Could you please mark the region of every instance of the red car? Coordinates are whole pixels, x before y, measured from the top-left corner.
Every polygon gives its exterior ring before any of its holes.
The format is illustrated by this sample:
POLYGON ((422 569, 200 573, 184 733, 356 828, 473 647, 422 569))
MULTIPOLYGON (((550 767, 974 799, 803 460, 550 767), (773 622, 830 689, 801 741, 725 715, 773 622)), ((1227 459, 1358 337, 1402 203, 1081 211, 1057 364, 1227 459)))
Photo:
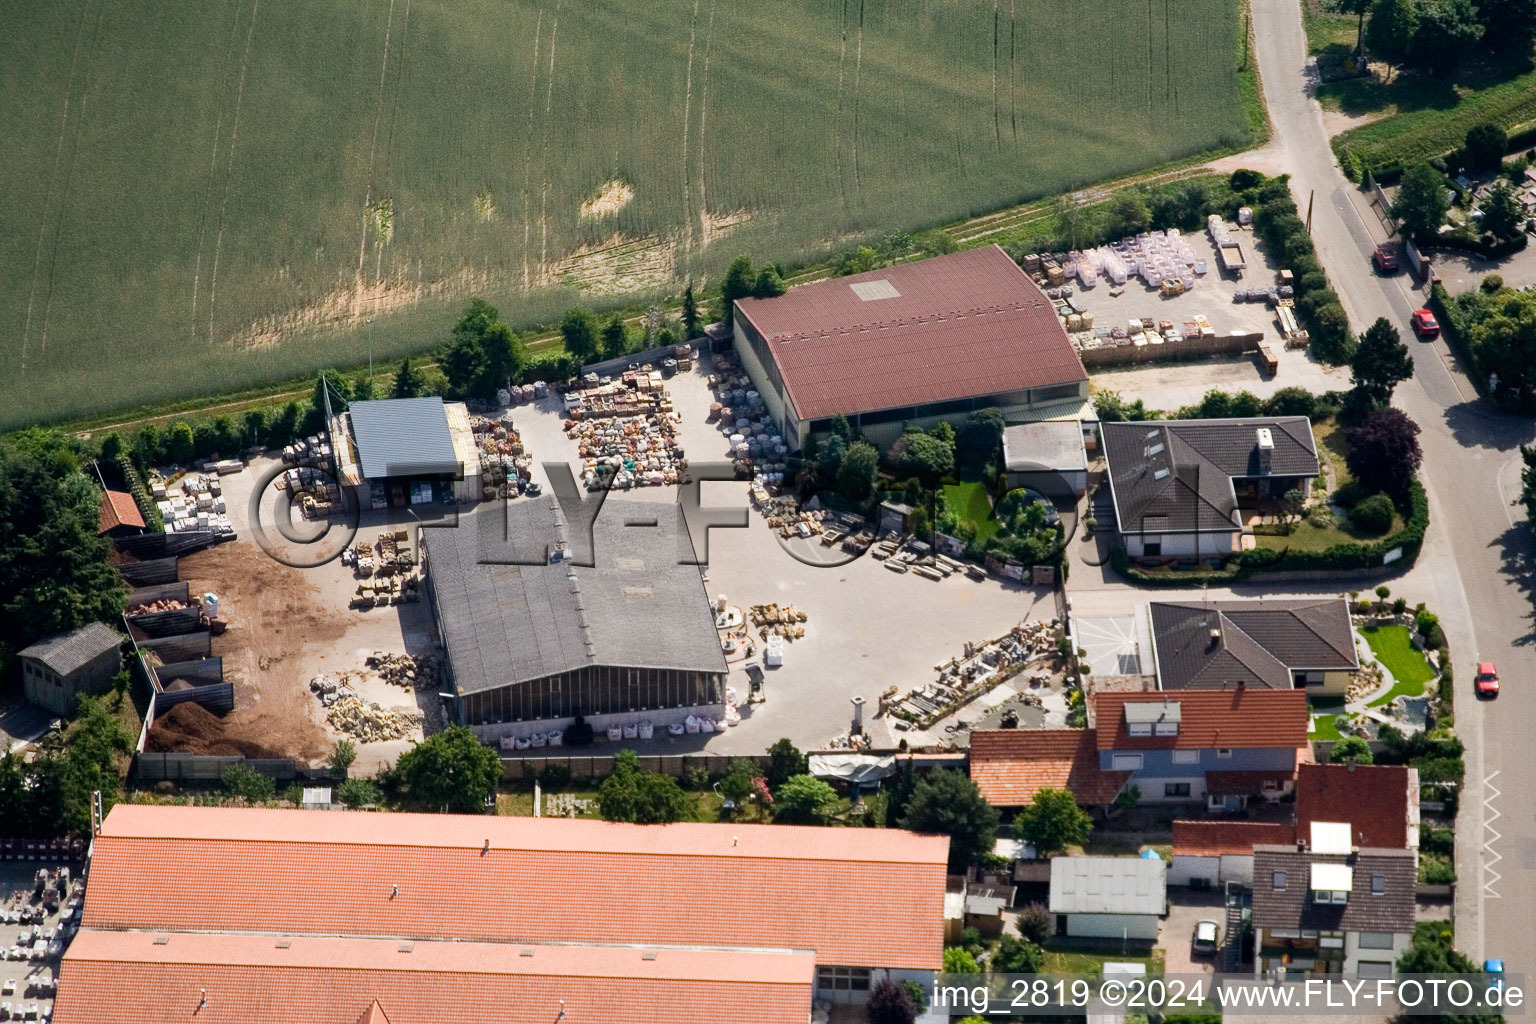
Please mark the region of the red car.
POLYGON ((1438 336, 1439 332, 1438 323, 1432 312, 1426 309, 1420 309, 1413 312, 1411 322, 1414 331, 1420 338, 1432 339, 1438 336))
POLYGON ((1495 665, 1490 662, 1478 663, 1474 684, 1476 694, 1480 697, 1496 697, 1499 692, 1499 678, 1495 665))
POLYGON ((1378 271, 1385 275, 1395 274, 1399 269, 1399 262, 1395 253, 1386 246, 1376 247, 1373 253, 1373 260, 1378 271))

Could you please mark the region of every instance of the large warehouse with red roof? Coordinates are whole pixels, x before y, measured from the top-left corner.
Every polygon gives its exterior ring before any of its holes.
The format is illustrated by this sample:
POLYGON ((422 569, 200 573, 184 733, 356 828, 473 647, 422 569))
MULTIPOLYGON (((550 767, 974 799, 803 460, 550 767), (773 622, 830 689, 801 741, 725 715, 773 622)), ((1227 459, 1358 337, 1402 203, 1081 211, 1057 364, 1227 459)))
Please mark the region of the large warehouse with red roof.
POLYGON ((948 839, 895 830, 694 823, 646 826, 573 819, 123 805, 112 808, 93 844, 81 930, 62 959, 54 1020, 60 1024, 116 1024, 130 1005, 133 1019, 228 1024, 278 1020, 307 1024, 475 1024, 479 1022, 601 1024, 805 1024, 814 998, 861 1002, 877 978, 928 980, 941 966, 948 839))
POLYGON ((1088 398, 1087 373, 1048 297, 1002 250, 992 245, 865 273, 798 286, 776 298, 737 300, 733 319, 735 349, 791 448, 799 448, 810 433, 824 432, 839 413, 876 441, 895 437, 907 421, 926 426, 986 407, 998 407, 1009 422, 1058 418, 1078 412, 1088 398))

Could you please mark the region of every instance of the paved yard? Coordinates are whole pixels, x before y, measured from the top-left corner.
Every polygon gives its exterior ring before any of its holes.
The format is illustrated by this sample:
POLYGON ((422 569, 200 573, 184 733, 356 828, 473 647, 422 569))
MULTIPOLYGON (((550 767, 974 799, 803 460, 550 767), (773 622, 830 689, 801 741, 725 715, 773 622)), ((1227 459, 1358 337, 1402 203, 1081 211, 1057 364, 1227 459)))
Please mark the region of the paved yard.
POLYGON ((1213 974, 1220 954, 1196 956, 1192 950, 1192 940, 1196 923, 1203 919, 1216 920, 1220 926, 1219 942, 1226 941, 1225 912, 1221 890, 1198 891, 1184 887, 1169 886, 1169 911, 1160 928, 1158 944, 1165 952, 1165 970, 1167 974, 1213 974))
POLYGON ((1230 332, 1263 332, 1280 360, 1279 372, 1272 377, 1261 375, 1253 356, 1223 357, 1194 362, 1156 364, 1133 368, 1107 369, 1092 372, 1093 389, 1118 391, 1127 400, 1143 399, 1152 408, 1167 410, 1194 403, 1209 389, 1248 390, 1263 398, 1283 387, 1299 386, 1315 392, 1348 388, 1348 370, 1318 364, 1303 350, 1285 350, 1274 313, 1262 303, 1233 303, 1234 291, 1266 288, 1276 281, 1277 265, 1271 261, 1250 230, 1235 233, 1248 257, 1249 267, 1241 280, 1217 273, 1210 237, 1203 230, 1184 234, 1198 258, 1206 259, 1212 270, 1197 279, 1196 288, 1180 296, 1165 298, 1136 278, 1129 280, 1122 295, 1112 297, 1107 282, 1102 280, 1093 290, 1075 292, 1074 301, 1095 314, 1096 326, 1124 325, 1132 316, 1183 321, 1203 313, 1219 335, 1230 332))

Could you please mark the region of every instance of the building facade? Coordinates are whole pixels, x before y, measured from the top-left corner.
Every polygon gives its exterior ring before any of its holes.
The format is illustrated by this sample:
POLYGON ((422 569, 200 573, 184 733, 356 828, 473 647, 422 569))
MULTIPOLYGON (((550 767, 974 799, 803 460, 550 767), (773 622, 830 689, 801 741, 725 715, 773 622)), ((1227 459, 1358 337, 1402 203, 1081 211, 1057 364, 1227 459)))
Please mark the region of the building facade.
POLYGON ((1276 800, 1294 789, 1298 750, 1307 744, 1308 715, 1305 692, 1234 689, 1227 691, 1192 691, 1174 694, 1154 692, 1102 692, 1090 697, 1102 770, 1131 773, 1127 785, 1137 787, 1142 801, 1153 803, 1205 802, 1210 810, 1238 810, 1253 796, 1276 800))
POLYGON ((1417 856, 1413 850, 1362 848, 1345 852, 1323 853, 1307 849, 1306 841, 1288 846, 1255 846, 1254 854, 1253 912, 1255 968, 1259 976, 1358 974, 1368 977, 1387 977, 1394 973, 1396 960, 1411 944, 1415 923, 1415 891, 1417 856))

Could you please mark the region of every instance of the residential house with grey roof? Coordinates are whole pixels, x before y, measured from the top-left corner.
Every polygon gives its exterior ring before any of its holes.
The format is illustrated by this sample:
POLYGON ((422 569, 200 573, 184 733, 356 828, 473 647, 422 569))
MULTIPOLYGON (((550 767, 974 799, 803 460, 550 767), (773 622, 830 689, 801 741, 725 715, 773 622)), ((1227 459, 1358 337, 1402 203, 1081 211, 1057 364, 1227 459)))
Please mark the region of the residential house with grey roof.
POLYGON ((1399 956, 1409 947, 1414 929, 1417 851, 1410 849, 1354 848, 1347 823, 1328 829, 1325 823, 1313 823, 1310 836, 1299 836, 1296 844, 1254 846, 1252 917, 1256 973, 1262 976, 1279 970, 1292 977, 1298 974, 1357 974, 1368 977, 1390 977, 1399 956))
POLYGON ((1305 689, 1310 696, 1344 696, 1359 662, 1346 603, 1341 597, 1324 599, 1161 602, 1148 603, 1153 659, 1159 688, 1166 691, 1252 688, 1275 689, 1305 689))
POLYGON ((677 505, 608 498, 594 519, 568 524, 553 496, 485 506, 460 518, 457 528, 424 530, 422 542, 428 596, 447 654, 449 677, 458 720, 485 738, 519 744, 544 743, 580 715, 597 728, 613 725, 635 739, 643 726, 662 731, 692 715, 718 721, 723 713, 726 665, 698 565, 677 505), (579 565, 571 552, 587 548, 575 531, 591 529, 591 565, 579 565))
POLYGON ((1225 557, 1240 548, 1244 511, 1260 509, 1266 502, 1278 502, 1292 488, 1307 493, 1320 468, 1310 421, 1300 416, 1229 419, 1111 422, 1100 425, 1117 528, 1128 556, 1156 563, 1178 558, 1200 560, 1225 557))
POLYGON ((101 695, 110 690, 121 665, 120 647, 124 638, 105 623, 94 622, 82 627, 49 636, 22 650, 19 657, 25 699, 60 715, 73 713, 79 695, 101 695))

